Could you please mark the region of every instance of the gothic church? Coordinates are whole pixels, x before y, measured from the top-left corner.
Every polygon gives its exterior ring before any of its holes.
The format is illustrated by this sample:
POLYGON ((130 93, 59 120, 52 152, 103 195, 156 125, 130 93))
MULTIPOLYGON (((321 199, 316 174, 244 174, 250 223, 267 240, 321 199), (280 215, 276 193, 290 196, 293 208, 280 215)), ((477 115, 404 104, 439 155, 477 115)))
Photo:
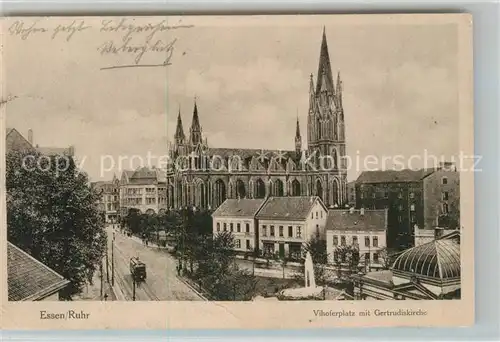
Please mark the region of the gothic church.
POLYGON ((344 114, 342 103, 342 84, 339 73, 335 84, 330 63, 326 34, 323 30, 316 84, 311 73, 310 82, 307 134, 307 149, 302 149, 302 138, 298 118, 294 138, 295 150, 288 151, 224 148, 209 147, 207 139, 203 137, 197 105, 195 100, 191 127, 187 137, 184 132, 180 111, 177 120, 177 125, 173 143, 169 147, 169 154, 177 167, 167 173, 167 208, 177 208, 192 206, 201 209, 215 209, 227 198, 263 198, 267 196, 303 196, 316 195, 321 197, 326 206, 330 208, 344 206, 347 202, 347 172, 345 159, 346 151, 344 114))

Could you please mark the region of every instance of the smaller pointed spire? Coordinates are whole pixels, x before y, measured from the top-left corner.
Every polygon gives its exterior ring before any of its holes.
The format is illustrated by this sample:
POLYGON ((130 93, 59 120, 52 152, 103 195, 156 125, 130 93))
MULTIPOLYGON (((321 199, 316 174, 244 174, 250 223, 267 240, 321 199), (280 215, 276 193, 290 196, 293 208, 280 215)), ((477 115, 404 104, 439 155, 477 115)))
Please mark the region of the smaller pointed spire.
POLYGON ((192 124, 190 130, 190 142, 195 145, 197 145, 202 142, 201 128, 198 115, 197 100, 195 95, 194 104, 193 115, 192 124))
POLYGON ((180 109, 180 106, 178 114, 176 131, 175 135, 175 139, 177 142, 181 142, 184 141, 185 137, 183 127, 180 109))
POLYGON ((340 76, 340 71, 338 71, 337 78, 337 84, 336 89, 337 87, 337 92, 341 92, 342 90, 342 82, 340 76))
POLYGON ((297 114, 296 129, 296 138, 300 138, 301 137, 300 130, 299 119, 297 114))

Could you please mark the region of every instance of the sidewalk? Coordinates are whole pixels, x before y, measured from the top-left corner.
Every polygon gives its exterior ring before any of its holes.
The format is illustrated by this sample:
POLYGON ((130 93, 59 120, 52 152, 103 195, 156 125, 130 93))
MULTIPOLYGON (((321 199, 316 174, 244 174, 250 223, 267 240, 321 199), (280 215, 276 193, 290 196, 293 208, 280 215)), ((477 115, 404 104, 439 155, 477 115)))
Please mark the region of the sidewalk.
MULTIPOLYGON (((98 301, 105 300, 101 296, 101 280, 98 271, 94 273, 93 284, 87 284, 81 293, 73 297, 73 300, 78 301, 98 301)), ((108 294, 107 301, 116 301, 117 299, 115 293, 108 282, 103 278, 102 287, 102 291, 103 295, 108 294)))

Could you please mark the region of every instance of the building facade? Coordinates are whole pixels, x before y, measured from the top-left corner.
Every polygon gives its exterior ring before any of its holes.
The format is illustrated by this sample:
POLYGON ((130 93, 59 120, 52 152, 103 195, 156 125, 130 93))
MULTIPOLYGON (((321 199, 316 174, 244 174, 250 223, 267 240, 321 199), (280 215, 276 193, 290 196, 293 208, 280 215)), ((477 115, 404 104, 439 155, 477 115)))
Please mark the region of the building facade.
POLYGON ((213 232, 214 236, 223 232, 231 232, 234 237, 234 249, 239 252, 255 252, 258 247, 258 225, 255 216, 264 203, 266 199, 227 199, 222 205, 217 208, 212 215, 213 221, 213 232))
POLYGON ((338 262, 337 258, 336 249, 343 246, 355 246, 359 249, 360 263, 366 270, 382 268, 384 255, 381 251, 385 250, 387 246, 386 242, 388 210, 368 210, 364 209, 356 210, 353 208, 346 210, 329 210, 326 227, 327 251, 330 263, 334 264, 338 262))
POLYGON ((103 181, 95 182, 91 183, 91 186, 101 193, 101 198, 98 204, 99 211, 101 212, 104 217, 106 223, 111 223, 118 222, 118 218, 120 211, 120 202, 119 195, 120 183, 115 175, 111 181, 103 181))
POLYGON ((346 183, 346 144, 344 114, 342 99, 342 84, 339 73, 335 83, 331 68, 326 33, 323 32, 316 83, 311 73, 310 83, 307 133, 307 148, 303 150, 303 140, 298 120, 294 137, 292 131, 290 137, 294 144, 295 149, 287 151, 223 148, 210 147, 202 132, 197 104, 195 100, 191 127, 187 136, 185 135, 181 116, 179 112, 174 140, 169 147, 169 154, 176 167, 167 173, 167 187, 168 207, 177 208, 192 206, 199 208, 216 208, 228 198, 234 199, 239 198, 259 199, 271 196, 277 197, 290 196, 319 196, 328 207, 343 206, 347 198, 346 183))
POLYGON ((119 186, 120 216, 127 216, 130 210, 135 210, 142 214, 146 213, 150 214, 164 212, 168 209, 167 202, 166 181, 164 172, 155 168, 150 169, 145 166, 134 171, 123 171, 120 179, 119 186))
POLYGON ((438 219, 448 226, 458 227, 457 223, 451 224, 459 214, 459 175, 457 171, 448 165, 441 164, 437 167, 428 169, 396 171, 392 170, 382 171, 372 171, 362 172, 356 182, 356 207, 368 209, 388 209, 388 247, 403 249, 414 246, 415 240, 414 234, 416 227, 434 230, 438 219), (447 183, 439 186, 439 182, 447 183))
POLYGON ((262 256, 277 256, 282 259, 301 260, 304 244, 308 242, 312 238, 317 236, 321 239, 325 239, 325 228, 328 210, 319 197, 315 196, 302 196, 298 197, 271 197, 267 199, 256 215, 259 227, 258 231, 259 251, 262 256))
POLYGON ((356 186, 356 181, 352 181, 347 183, 347 203, 349 207, 355 207, 356 205, 356 189, 355 184, 356 186))

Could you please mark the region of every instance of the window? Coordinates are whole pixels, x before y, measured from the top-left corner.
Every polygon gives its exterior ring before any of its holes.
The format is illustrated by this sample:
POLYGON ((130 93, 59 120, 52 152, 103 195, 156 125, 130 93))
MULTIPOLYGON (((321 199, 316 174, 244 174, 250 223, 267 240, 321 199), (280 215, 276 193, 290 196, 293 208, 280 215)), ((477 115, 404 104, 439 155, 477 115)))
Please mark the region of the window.
POLYGON ((379 257, 378 253, 374 253, 373 256, 374 263, 378 263, 379 261, 379 257))
POLYGON ((293 237, 293 226, 288 226, 288 237, 293 237))
POLYGON ((400 199, 404 198, 403 197, 403 193, 401 192, 399 192, 398 197, 400 199))
POLYGON ((401 223, 402 221, 402 217, 400 214, 398 217, 398 222, 401 223))
POLYGON ((360 198, 363 199, 364 199, 364 195, 362 191, 360 194, 360 198))
POLYGON ((235 247, 237 248, 241 248, 241 240, 237 239, 235 241, 235 247))
POLYGON ((270 236, 275 236, 275 232, 274 227, 272 224, 270 227, 270 236))
POLYGON ((241 230, 241 228, 240 223, 237 223, 237 232, 240 232, 241 230))
POLYGON ((373 247, 378 247, 378 238, 379 237, 375 236, 373 238, 373 247))
POLYGON ((226 231, 227 231, 227 223, 224 223, 223 226, 223 230, 226 231))
POLYGON ((250 224, 248 223, 246 223, 246 233, 250 233, 250 224))
POLYGON ((263 236, 267 236, 267 227, 268 226, 264 225, 262 227, 262 234, 263 236))
POLYGON ((357 236, 353 236, 352 240, 352 244, 355 245, 359 244, 358 243, 358 237, 357 236))
POLYGON ((301 238, 301 227, 299 226, 297 226, 296 236, 297 238, 301 238))
POLYGON ((312 212, 311 215, 311 219, 314 219, 314 212, 312 212))
POLYGON ((336 251, 334 251, 333 256, 334 262, 338 262, 338 258, 339 260, 338 256, 338 252, 336 251))
POLYGON ((251 245, 250 240, 247 239, 246 242, 246 249, 249 250, 251 249, 251 245))
POLYGON ((233 232, 233 223, 230 223, 230 231, 233 232))
POLYGON ((400 212, 401 211, 403 210, 403 205, 400 204, 398 208, 400 212))
POLYGON ((372 193, 372 198, 376 198, 376 193, 374 193, 376 192, 372 193))
POLYGON ((448 204, 444 203, 443 206, 443 214, 447 214, 449 213, 448 204))
POLYGON ((341 246, 345 246, 346 244, 346 237, 345 236, 341 236, 341 246))
POLYGON ((410 209, 410 211, 415 211, 415 205, 413 204, 411 204, 410 209))
POLYGON ((448 184, 448 180, 447 177, 443 177, 442 180, 442 184, 444 185, 448 184))
POLYGON ((384 191, 384 198, 388 198, 389 196, 388 195, 388 191, 384 191))
POLYGON ((448 199, 448 192, 443 192, 442 195, 442 200, 447 201, 448 199))
POLYGON ((283 226, 279 226, 279 236, 282 237, 284 236, 284 228, 283 226))
POLYGON ((333 236, 333 244, 334 246, 338 246, 338 236, 334 235, 336 236, 333 236))
POLYGON ((220 232, 220 224, 221 223, 217 222, 217 232, 220 232))
POLYGON ((316 212, 316 219, 318 219, 318 212, 316 212))
POLYGON ((412 198, 412 200, 415 196, 414 192, 410 192, 410 198, 412 198))
POLYGON ((365 247, 369 247, 370 245, 370 238, 369 236, 365 236, 365 247))

